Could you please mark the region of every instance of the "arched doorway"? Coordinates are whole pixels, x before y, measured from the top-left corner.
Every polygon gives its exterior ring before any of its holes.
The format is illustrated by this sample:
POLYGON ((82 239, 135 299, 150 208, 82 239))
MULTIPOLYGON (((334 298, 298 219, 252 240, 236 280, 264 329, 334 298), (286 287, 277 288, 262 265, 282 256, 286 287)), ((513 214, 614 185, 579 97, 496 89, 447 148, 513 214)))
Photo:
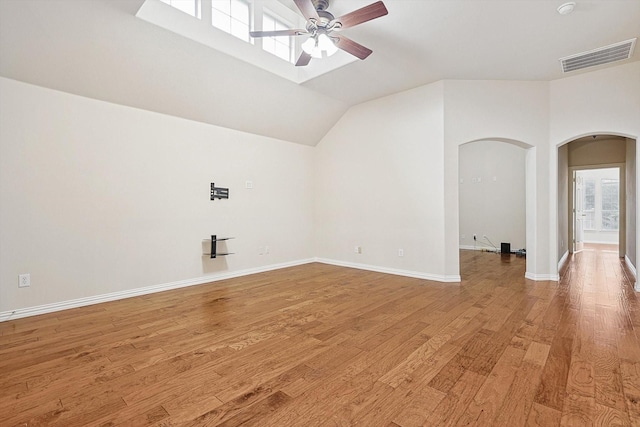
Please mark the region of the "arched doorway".
POLYGON ((558 258, 558 270, 560 271, 571 254, 578 252, 583 248, 583 243, 596 245, 607 242, 602 241, 603 236, 596 237, 599 231, 604 235, 613 230, 617 230, 618 254, 635 274, 636 270, 636 157, 636 139, 613 133, 599 133, 590 135, 583 135, 564 142, 557 147, 558 171, 557 230, 558 258), (616 172, 609 176, 589 175, 586 171, 601 171, 609 168, 615 168, 616 172), (617 185, 613 193, 618 198, 603 197, 602 193, 611 190, 602 186, 617 185), (610 211, 614 207, 618 208, 619 216, 612 220, 610 211), (596 194, 600 187, 600 197, 596 194))
MULTIPOLYGON (((535 180, 535 168, 530 167, 535 161, 535 150, 529 145, 518 141, 501 138, 488 138, 461 144, 458 148, 458 172, 459 250, 464 251, 486 251, 498 253, 508 251, 514 255, 526 256, 528 243, 533 244, 531 237, 535 221, 527 212, 535 212, 535 191, 526 191, 535 180)), ((460 265, 462 274, 469 270, 460 265)), ((460 255, 460 264, 464 263, 465 257, 460 255)))

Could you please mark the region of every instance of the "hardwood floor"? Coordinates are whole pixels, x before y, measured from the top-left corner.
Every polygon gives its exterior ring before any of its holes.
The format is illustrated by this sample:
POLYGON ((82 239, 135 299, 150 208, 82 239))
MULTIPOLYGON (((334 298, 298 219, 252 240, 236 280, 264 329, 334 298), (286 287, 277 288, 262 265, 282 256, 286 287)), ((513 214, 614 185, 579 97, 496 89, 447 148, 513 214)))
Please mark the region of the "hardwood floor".
POLYGON ((206 425, 313 426, 419 426, 474 425, 479 426, 640 425, 640 303, 627 270, 614 251, 593 247, 570 258, 559 283, 524 280, 524 259, 470 251, 461 251, 462 284, 446 284, 320 264, 312 264, 141 297, 0 323, 0 425, 95 426, 125 425, 186 426, 206 425))

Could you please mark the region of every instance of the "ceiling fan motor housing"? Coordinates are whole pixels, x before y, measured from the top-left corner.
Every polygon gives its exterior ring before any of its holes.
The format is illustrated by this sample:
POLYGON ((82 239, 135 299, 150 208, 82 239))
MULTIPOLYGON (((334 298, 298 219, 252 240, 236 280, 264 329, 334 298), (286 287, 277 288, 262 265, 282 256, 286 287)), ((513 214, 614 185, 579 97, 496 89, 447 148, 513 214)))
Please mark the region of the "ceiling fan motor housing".
MULTIPOLYGON (((317 9, 317 13, 319 17, 318 21, 313 20, 313 21, 308 22, 306 30, 313 34, 317 31, 320 30, 330 31, 339 27, 339 23, 334 23, 334 25, 330 25, 335 18, 334 15, 327 11, 328 10, 317 9)), ((320 0, 324 4, 328 5, 328 2, 325 0, 320 0)))
POLYGON ((329 1, 327 0, 313 0, 313 3, 317 11, 323 11, 327 9, 329 5, 329 1))

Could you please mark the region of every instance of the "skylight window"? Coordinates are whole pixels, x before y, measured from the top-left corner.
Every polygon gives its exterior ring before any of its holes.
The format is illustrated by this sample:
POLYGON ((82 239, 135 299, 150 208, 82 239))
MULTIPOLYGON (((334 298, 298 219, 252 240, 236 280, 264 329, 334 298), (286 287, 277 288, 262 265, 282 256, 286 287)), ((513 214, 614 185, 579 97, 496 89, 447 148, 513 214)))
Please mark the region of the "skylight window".
POLYGON ((291 0, 145 0, 135 15, 139 18, 214 49, 218 51, 256 66, 296 83, 304 82, 358 60, 355 56, 346 54, 337 54, 319 61, 313 61, 312 66, 295 68, 294 64, 302 51, 300 45, 307 37, 250 38, 249 31, 278 30, 297 28, 304 28, 306 22, 291 0))
POLYGON ((230 34, 249 43, 250 13, 250 9, 248 1, 244 0, 212 0, 212 25, 217 28, 230 34))
MULTIPOLYGON (((294 62, 294 46, 292 42, 292 37, 267 37, 262 39, 262 46, 264 50, 275 55, 288 62, 294 62)), ((262 27, 264 31, 269 31, 286 30, 292 28, 293 25, 286 23, 272 14, 265 11, 263 15, 262 27)))
POLYGON ((190 15, 199 19, 201 18, 200 8, 200 0, 160 0, 164 3, 190 15))

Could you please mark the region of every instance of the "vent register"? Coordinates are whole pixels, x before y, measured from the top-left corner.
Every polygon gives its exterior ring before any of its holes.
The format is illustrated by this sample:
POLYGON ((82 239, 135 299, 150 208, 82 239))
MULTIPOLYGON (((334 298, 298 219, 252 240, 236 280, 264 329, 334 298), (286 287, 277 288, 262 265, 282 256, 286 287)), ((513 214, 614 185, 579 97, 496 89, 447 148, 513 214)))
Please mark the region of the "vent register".
POLYGON ((635 38, 589 51, 565 57, 560 59, 563 72, 565 73, 595 66, 623 60, 631 58, 633 54, 634 47, 637 39, 635 38))

